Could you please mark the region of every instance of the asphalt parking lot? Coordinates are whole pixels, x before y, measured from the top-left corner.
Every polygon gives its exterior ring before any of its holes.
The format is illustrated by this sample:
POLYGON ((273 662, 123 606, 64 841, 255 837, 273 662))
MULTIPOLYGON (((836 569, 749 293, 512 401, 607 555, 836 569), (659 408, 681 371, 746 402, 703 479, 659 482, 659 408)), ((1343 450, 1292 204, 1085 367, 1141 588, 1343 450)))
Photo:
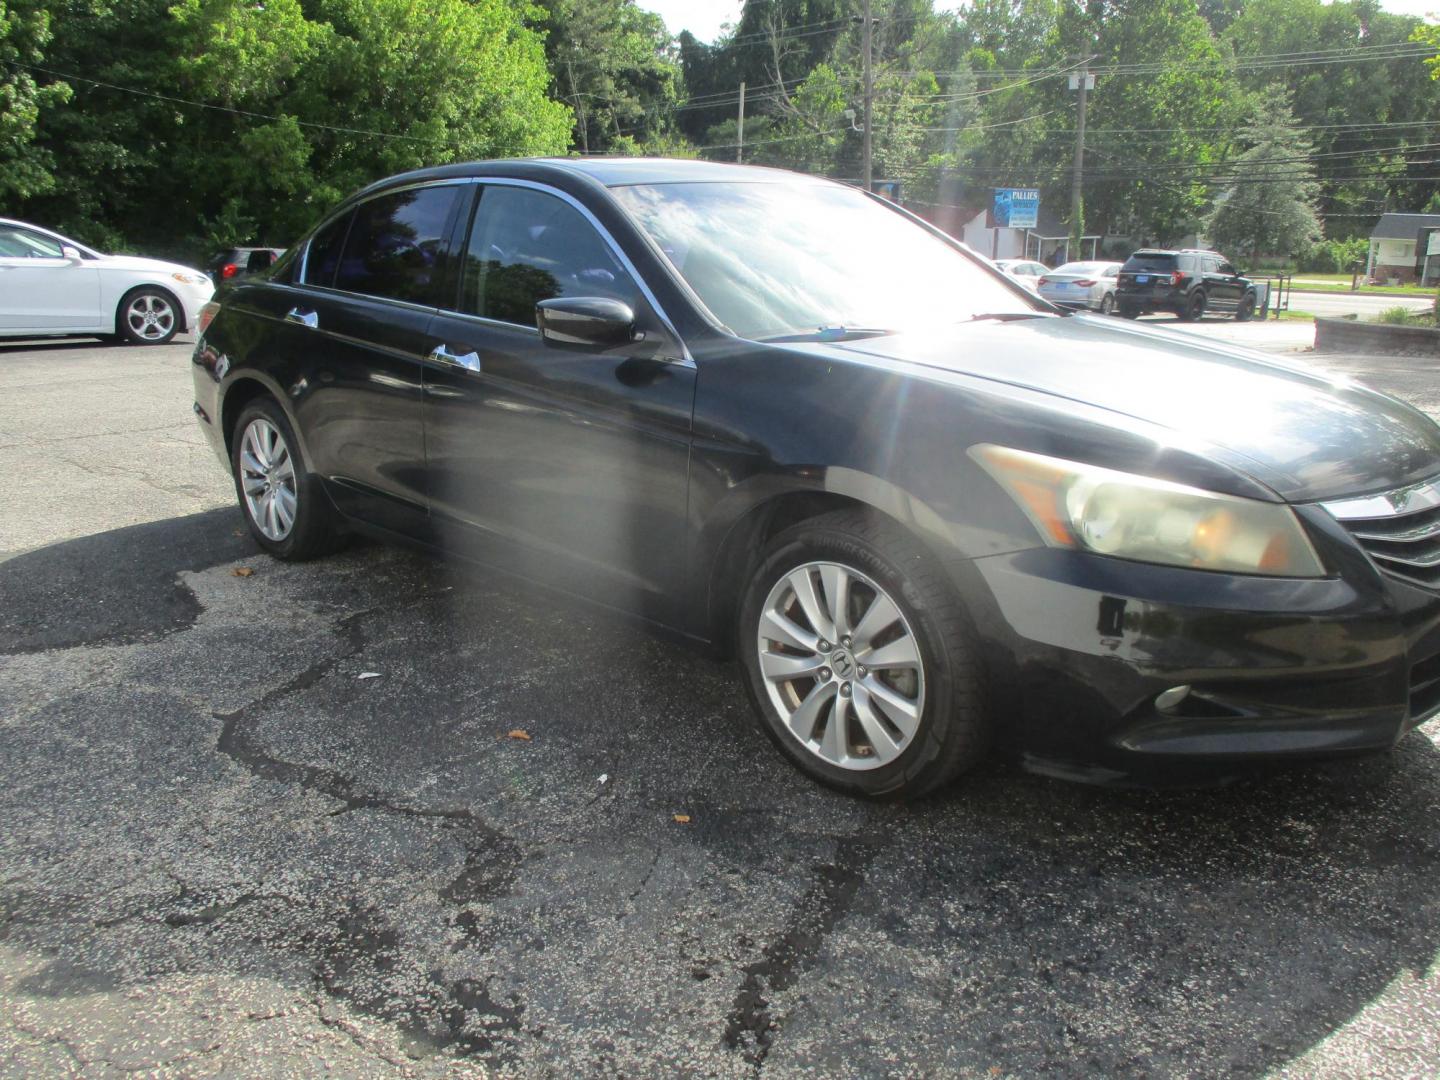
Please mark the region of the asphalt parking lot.
MULTIPOLYGON (((290 567, 260 557, 245 535, 224 474, 192 428, 187 345, 145 349, 0 345, 0 923, 0 1076, 154 1075, 553 1076, 831 1076, 1240 1075, 1408 1077, 1433 1074, 1440 1059, 1440 724, 1426 725, 1385 757, 1294 768, 1207 791, 1136 792, 1089 789, 990 764, 936 798, 904 807, 863 804, 815 787, 783 763, 753 722, 732 670, 562 599, 406 551, 363 544, 324 561, 290 567)), ((1439 381, 1424 361, 1315 357, 1440 412, 1439 381)))

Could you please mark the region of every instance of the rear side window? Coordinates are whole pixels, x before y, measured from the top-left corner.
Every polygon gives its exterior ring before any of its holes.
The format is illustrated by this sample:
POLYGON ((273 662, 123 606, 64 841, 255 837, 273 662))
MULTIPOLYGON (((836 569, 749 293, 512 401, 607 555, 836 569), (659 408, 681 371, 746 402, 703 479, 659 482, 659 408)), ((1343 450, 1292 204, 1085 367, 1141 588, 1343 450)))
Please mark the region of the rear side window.
POLYGON ((1192 255, 1180 255, 1178 259, 1179 268, 1183 271, 1190 273, 1195 273, 1199 271, 1198 260, 1196 256, 1192 255))
POLYGON ((1176 257, 1172 254, 1145 252, 1137 252, 1126 261, 1123 268, 1125 272, 1152 272, 1167 273, 1175 269, 1176 257))
POLYGON ((532 327, 536 325, 535 305, 542 300, 566 296, 604 297, 635 305, 637 288, 597 230, 583 215, 558 197, 531 189, 496 185, 485 188, 475 216, 465 262, 462 311, 500 321, 532 327))
POLYGON ((335 288, 374 296, 428 305, 436 303, 444 264, 450 219, 462 189, 456 185, 412 189, 378 197, 359 206, 340 261, 335 288))
POLYGON ((344 213, 316 233, 310 243, 304 274, 304 283, 324 286, 333 285, 341 251, 353 213, 344 213))

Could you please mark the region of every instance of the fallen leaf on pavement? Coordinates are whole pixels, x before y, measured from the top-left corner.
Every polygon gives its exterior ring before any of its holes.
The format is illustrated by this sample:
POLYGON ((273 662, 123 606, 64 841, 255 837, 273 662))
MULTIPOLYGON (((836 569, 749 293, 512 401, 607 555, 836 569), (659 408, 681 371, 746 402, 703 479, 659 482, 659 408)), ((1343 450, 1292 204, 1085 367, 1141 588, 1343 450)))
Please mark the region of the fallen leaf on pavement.
POLYGON ((382 677, 380 672, 367 671, 360 673, 357 677, 358 679, 363 680, 373 679, 382 677))
POLYGON ((246 567, 239 567, 232 571, 233 576, 242 577, 242 578, 251 576, 254 572, 252 568, 246 567))
POLYGON ((689 824, 692 818, 687 814, 674 814, 673 819, 676 823, 683 824, 689 824))
POLYGON ((510 739, 525 741, 531 741, 531 736, 524 729, 513 729, 507 734, 510 739))

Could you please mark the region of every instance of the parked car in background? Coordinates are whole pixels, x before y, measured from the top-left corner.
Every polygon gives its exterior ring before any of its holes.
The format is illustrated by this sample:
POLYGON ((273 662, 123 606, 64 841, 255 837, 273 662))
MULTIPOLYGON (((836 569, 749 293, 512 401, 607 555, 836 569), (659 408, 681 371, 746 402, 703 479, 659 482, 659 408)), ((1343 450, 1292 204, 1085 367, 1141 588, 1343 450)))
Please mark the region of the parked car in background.
POLYGON ((1114 307, 1116 287, 1121 264, 1117 262, 1071 262, 1046 272, 1039 280, 1039 295, 1057 305, 1073 309, 1088 309, 1109 315, 1114 307))
POLYGON ((179 332, 195 326, 199 310, 213 296, 213 284, 202 271, 174 263, 135 256, 106 255, 42 227, 0 217, 0 337, 73 336, 115 337, 139 344, 164 344, 179 332))
POLYGON ((1245 321, 1253 317, 1257 304, 1257 292, 1254 284, 1218 253, 1199 249, 1168 250, 1144 249, 1134 253, 1121 267, 1116 293, 1116 308, 1123 317, 1130 318, 1152 312, 1170 312, 1187 321, 1193 321, 1208 313, 1232 314, 1237 321, 1245 321))
POLYGON ((1033 291, 1037 291, 1039 278, 1048 271, 1042 263, 1026 259, 1002 259, 995 262, 1000 269, 1033 291))
MULTIPOLYGON (((320 556, 351 529, 454 553, 607 605, 737 658, 761 725, 784 756, 818 780, 858 795, 893 797, 922 794, 977 762, 993 744, 1034 770, 1097 781, 1233 775, 1242 763, 1386 749, 1440 710, 1440 428, 1422 413, 1387 396, 1283 358, 1057 309, 951 238, 888 202, 818 177, 709 161, 583 158, 460 163, 399 175, 359 191, 329 213, 269 274, 235 283, 204 330, 193 357, 196 419, 233 480, 238 506, 257 545, 281 560, 320 556)), ((549 658, 478 648, 474 659, 569 679, 549 658)), ((288 634, 283 612, 256 633, 288 634)), ((619 737, 595 729, 596 752, 619 737)))
POLYGON ((206 265, 207 273, 217 285, 235 278, 269 269, 284 253, 285 249, 262 247, 237 247, 223 250, 212 257, 206 265))

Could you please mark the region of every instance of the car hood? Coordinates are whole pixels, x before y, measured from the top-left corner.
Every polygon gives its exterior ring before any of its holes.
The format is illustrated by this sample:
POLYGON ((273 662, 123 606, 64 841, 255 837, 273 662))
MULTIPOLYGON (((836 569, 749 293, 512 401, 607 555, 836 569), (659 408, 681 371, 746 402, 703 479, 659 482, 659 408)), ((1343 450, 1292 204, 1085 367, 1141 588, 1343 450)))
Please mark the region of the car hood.
POLYGON ((1440 428, 1425 415, 1396 399, 1288 359, 1210 342, 1181 333, 1082 316, 963 323, 945 333, 901 334, 823 345, 823 351, 895 359, 998 382, 1079 402, 1174 431, 1188 443, 1213 446, 1229 467, 1238 467, 1289 501, 1311 501, 1388 490, 1440 474, 1440 428))
POLYGON ((193 276, 204 273, 194 268, 161 260, 132 255, 103 255, 99 261, 99 266, 105 268, 149 273, 167 276, 174 273, 183 273, 193 276))

